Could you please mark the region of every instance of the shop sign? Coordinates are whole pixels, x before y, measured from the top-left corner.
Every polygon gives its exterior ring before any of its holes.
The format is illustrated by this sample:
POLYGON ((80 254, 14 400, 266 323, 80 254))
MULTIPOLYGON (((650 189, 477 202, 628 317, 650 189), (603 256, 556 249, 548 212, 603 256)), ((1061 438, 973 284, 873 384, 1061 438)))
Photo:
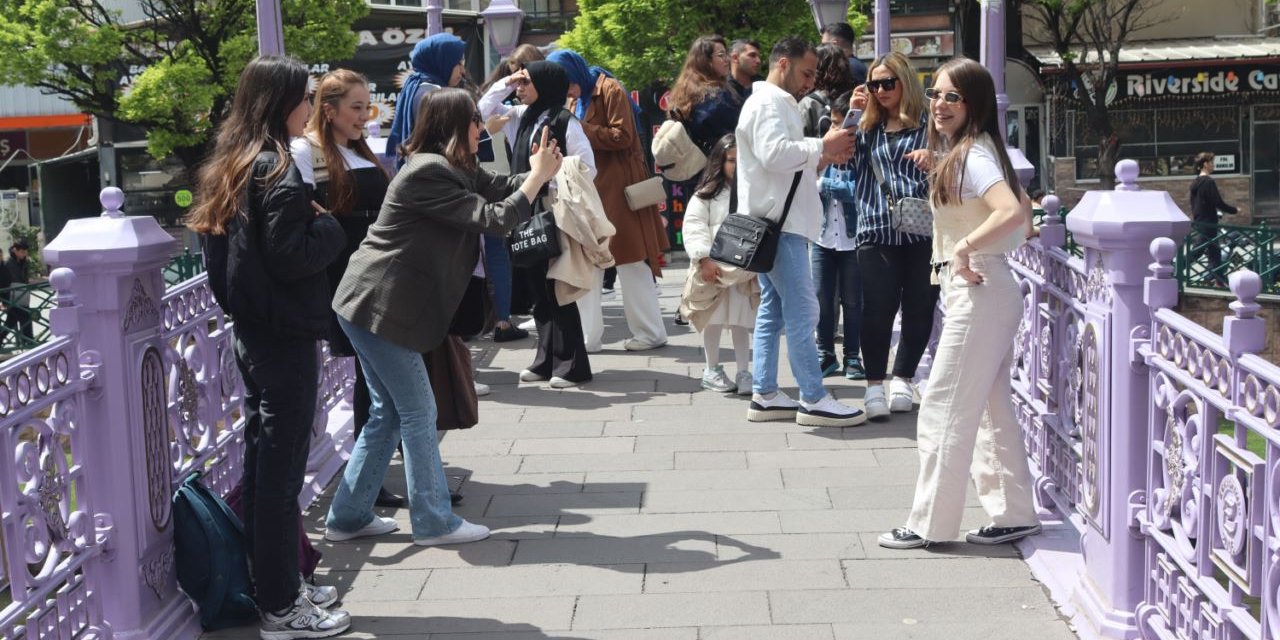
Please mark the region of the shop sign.
POLYGON ((1236 171, 1236 159, 1235 155, 1214 155, 1214 172, 1232 172, 1236 171))
POLYGON ((1188 68, 1146 73, 1121 73, 1118 85, 1123 97, 1192 96, 1197 95, 1228 95, 1246 92, 1280 91, 1280 68, 1268 66, 1262 67, 1218 68, 1210 70, 1188 68))
MULTIPOLYGON (((901 53, 910 57, 919 57, 934 58, 939 57, 948 58, 955 55, 954 32, 923 32, 921 33, 892 34, 890 38, 890 50, 901 53)), ((876 58, 874 36, 866 36, 857 43, 856 56, 865 60, 876 58)))
POLYGON ((24 131, 4 131, 0 133, 0 162, 6 159, 15 152, 22 151, 27 151, 28 147, 27 140, 27 133, 24 131))

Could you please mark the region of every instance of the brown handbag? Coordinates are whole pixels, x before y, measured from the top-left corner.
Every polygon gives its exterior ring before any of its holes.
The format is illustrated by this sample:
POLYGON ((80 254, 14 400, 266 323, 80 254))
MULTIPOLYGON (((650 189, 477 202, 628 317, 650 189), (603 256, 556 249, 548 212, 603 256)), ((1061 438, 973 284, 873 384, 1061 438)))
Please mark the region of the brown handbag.
POLYGON ((430 382, 438 411, 437 430, 467 429, 475 426, 479 421, 477 396, 475 390, 471 355, 468 347, 461 337, 450 334, 440 345, 423 356, 427 367, 430 382))

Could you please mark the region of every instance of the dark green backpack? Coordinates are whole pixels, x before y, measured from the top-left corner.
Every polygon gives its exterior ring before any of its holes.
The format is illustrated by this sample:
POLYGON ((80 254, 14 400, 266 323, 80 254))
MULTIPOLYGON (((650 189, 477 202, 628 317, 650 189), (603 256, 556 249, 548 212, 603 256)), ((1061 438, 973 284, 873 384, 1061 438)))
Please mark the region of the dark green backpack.
POLYGON ((258 612, 252 596, 252 581, 249 573, 243 525, 223 500, 208 490, 199 480, 199 473, 194 473, 184 481, 173 497, 173 516, 175 528, 175 559, 178 582, 183 590, 199 608, 201 623, 204 629, 211 630, 243 625, 258 619, 258 612))

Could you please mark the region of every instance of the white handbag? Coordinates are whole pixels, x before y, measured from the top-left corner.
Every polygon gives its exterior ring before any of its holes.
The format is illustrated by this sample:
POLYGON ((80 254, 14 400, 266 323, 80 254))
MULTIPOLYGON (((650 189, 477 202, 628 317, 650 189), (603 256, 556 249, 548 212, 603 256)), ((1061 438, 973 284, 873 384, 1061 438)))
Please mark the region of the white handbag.
POLYGON ((932 237, 933 233, 933 215, 931 205, 925 200, 913 197, 895 198, 881 171, 873 149, 869 151, 871 155, 871 166, 879 185, 881 193, 887 204, 891 228, 900 232, 917 236, 932 237))
POLYGON ((632 211, 636 211, 657 205, 666 201, 667 196, 662 177, 655 176, 631 185, 624 188, 624 194, 629 207, 632 211))

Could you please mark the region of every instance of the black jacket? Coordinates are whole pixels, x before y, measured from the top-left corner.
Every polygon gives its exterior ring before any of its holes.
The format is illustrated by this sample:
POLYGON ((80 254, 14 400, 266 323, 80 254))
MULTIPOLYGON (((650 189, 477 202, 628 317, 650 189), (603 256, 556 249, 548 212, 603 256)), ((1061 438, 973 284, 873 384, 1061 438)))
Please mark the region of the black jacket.
POLYGON ((1237 208, 1224 202, 1213 178, 1201 174, 1194 180, 1190 188, 1190 197, 1193 216, 1193 221, 1200 223, 1209 223, 1216 224, 1219 220, 1219 210, 1233 215, 1238 212, 1237 208))
POLYGON ((325 269, 345 248, 345 233, 331 215, 317 215, 311 205, 309 191, 295 166, 291 166, 276 183, 263 187, 263 179, 274 171, 280 159, 275 152, 263 150, 254 162, 244 215, 238 215, 228 223, 225 235, 202 235, 201 239, 211 288, 218 303, 233 316, 238 327, 271 333, 281 337, 321 339, 327 337, 330 321, 330 290, 325 269))

